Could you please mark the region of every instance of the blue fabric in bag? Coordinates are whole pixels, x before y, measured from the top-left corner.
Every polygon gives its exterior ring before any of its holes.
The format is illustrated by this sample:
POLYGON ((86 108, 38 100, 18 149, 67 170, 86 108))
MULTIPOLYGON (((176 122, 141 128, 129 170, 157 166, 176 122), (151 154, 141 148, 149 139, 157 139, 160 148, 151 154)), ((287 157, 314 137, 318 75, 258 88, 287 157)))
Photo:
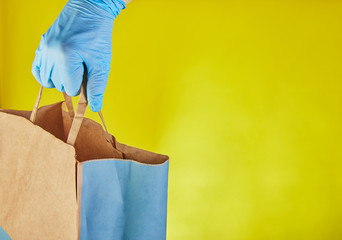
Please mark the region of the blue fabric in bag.
POLYGON ((11 239, 7 234, 4 229, 0 226, 0 240, 11 240, 11 239))
POLYGON ((143 164, 129 160, 107 159, 88 161, 83 163, 81 206, 81 240, 161 240, 166 239, 167 189, 168 169, 169 164, 168 160, 162 164, 151 165, 143 164))

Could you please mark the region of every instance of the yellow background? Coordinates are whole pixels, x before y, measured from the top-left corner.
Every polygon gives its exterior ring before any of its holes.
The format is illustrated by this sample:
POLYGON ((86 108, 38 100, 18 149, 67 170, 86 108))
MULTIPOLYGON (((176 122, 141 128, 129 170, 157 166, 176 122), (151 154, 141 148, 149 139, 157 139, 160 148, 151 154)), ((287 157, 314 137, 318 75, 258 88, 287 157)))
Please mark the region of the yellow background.
MULTIPOLYGON (((122 142, 153 151, 169 154, 171 158, 169 179, 168 240, 217 239, 243 240, 292 239, 329 240, 342 239, 342 64, 342 2, 337 0, 240 0, 220 0, 214 1, 192 0, 134 0, 119 16, 114 23, 112 68, 104 102, 103 113, 111 132, 122 142)), ((31 64, 41 36, 53 22, 65 4, 66 0, 2 0, 1 5, 1 82, 1 108, 32 109, 39 87, 31 73, 31 64)), ((46 90, 41 104, 48 104, 62 100, 61 94, 55 90, 46 90)), ((89 110, 88 116, 99 121, 98 117, 89 110)))

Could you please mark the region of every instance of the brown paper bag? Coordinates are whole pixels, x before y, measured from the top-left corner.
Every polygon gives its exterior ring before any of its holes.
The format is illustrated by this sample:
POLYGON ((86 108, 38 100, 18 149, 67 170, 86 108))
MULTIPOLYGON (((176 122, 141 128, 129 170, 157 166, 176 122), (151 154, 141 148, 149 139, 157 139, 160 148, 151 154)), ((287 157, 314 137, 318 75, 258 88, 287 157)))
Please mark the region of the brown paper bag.
POLYGON ((71 98, 65 95, 66 101, 38 108, 42 91, 42 87, 33 111, 0 110, 0 225, 12 240, 75 240, 80 238, 81 225, 80 221, 81 213, 82 168, 82 164, 97 159, 127 160, 151 166, 167 163, 169 157, 128 146, 116 141, 114 137, 103 130, 101 125, 89 119, 83 118, 87 105, 84 88, 82 86, 80 98, 76 113, 73 112, 71 98), (67 113, 65 104, 69 107, 67 113))

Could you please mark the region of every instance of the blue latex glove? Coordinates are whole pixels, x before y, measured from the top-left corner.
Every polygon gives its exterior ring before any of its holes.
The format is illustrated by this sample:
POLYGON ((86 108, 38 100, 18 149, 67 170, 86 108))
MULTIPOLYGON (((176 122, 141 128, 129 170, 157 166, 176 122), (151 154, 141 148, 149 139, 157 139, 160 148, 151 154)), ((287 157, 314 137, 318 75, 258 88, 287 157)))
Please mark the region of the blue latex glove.
POLYGON ((79 94, 84 72, 84 63, 86 67, 88 80, 87 85, 87 96, 90 107, 92 111, 97 112, 102 108, 103 97, 107 83, 110 69, 112 46, 112 37, 113 21, 120 12, 126 5, 120 0, 69 0, 56 20, 44 35, 43 35, 32 66, 32 72, 37 81, 43 86, 47 88, 57 88, 60 92, 65 92, 70 96, 75 96, 79 94))

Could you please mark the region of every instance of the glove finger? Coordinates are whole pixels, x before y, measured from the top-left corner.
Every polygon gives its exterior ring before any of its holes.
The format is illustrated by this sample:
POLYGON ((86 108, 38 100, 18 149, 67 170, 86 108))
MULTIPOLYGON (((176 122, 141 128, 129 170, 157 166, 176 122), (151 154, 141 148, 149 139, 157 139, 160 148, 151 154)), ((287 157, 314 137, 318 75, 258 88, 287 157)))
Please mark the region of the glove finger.
POLYGON ((32 68, 31 71, 36 80, 38 81, 41 86, 42 84, 42 83, 40 75, 41 59, 42 53, 41 53, 43 48, 44 42, 44 34, 41 38, 41 40, 38 48, 35 53, 35 57, 32 64, 32 68))
POLYGON ((55 88, 55 86, 51 78, 51 74, 54 67, 54 65, 52 59, 45 56, 43 56, 47 54, 43 53, 40 70, 40 77, 42 86, 46 88, 55 88))
POLYGON ((60 73, 59 64, 56 64, 52 71, 51 76, 51 81, 53 82, 56 89, 61 92, 65 92, 65 89, 63 84, 61 80, 63 79, 60 77, 60 73))
POLYGON ((65 61, 65 64, 60 64, 59 67, 59 72, 61 80, 62 85, 63 84, 65 91, 69 96, 74 96, 72 97, 79 95, 83 77, 84 69, 82 62, 82 59, 78 59, 76 62, 74 58, 72 61, 73 56, 72 58, 68 58, 69 61, 65 61))
POLYGON ((88 77, 87 86, 87 97, 89 104, 90 107, 93 112, 97 112, 101 110, 102 108, 104 93, 107 85, 109 73, 109 70, 97 69, 89 69, 87 77, 88 77))
POLYGON ((40 77, 40 71, 39 67, 38 67, 34 65, 33 64, 31 71, 36 80, 38 81, 41 86, 42 84, 40 77))

